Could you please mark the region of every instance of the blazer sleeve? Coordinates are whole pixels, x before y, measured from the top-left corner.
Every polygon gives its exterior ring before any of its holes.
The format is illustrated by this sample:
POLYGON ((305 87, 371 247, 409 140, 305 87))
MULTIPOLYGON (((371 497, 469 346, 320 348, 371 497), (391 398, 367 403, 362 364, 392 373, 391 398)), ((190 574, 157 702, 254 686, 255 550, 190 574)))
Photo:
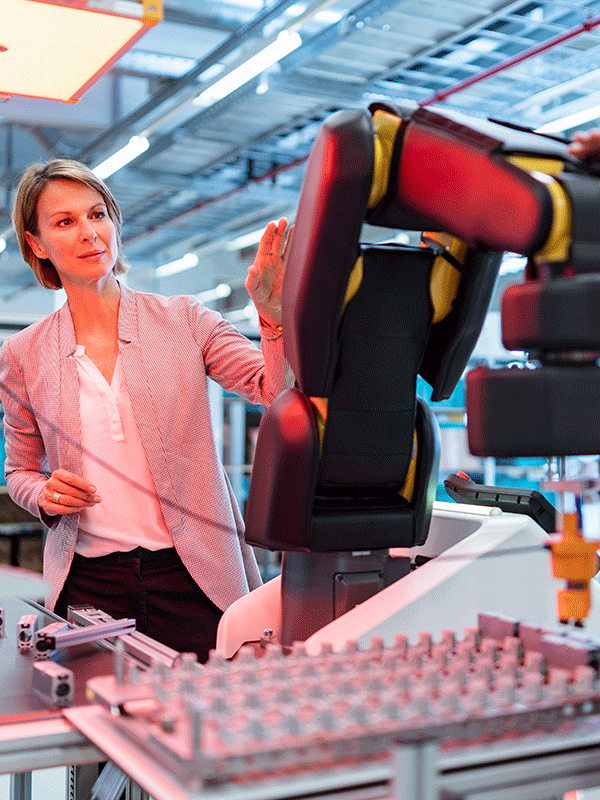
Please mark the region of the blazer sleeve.
MULTIPOLYGON (((42 518, 41 511, 37 503, 39 493, 50 474, 42 437, 35 418, 27 391, 24 375, 7 338, 0 349, 0 398, 4 411, 4 428, 6 443, 5 475, 9 494, 16 503, 38 518, 42 518)), ((51 523, 51 518, 41 520, 47 525, 51 523)))
POLYGON ((203 312, 211 315, 213 324, 209 335, 204 337, 202 345, 207 374, 226 390, 238 394, 253 403, 268 406, 283 389, 293 385, 293 376, 284 357, 282 336, 271 337, 262 335, 260 349, 219 314, 208 310, 200 304, 192 307, 192 321, 199 339, 203 338, 201 332, 205 327, 201 318, 203 312))

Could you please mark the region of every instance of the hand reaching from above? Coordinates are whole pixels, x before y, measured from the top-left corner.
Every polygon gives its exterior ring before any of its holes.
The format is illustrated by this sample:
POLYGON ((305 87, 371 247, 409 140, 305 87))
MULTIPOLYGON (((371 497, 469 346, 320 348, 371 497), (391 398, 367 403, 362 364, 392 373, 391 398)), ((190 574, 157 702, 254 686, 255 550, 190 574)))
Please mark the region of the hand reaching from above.
POLYGON ((267 226, 259 244, 256 256, 253 263, 248 269, 248 273, 245 283, 246 288, 256 307, 260 318, 266 323, 274 327, 281 325, 281 292, 283 275, 287 258, 293 225, 288 228, 288 222, 286 218, 281 218, 278 223, 270 222, 267 226))
POLYGON ((600 160, 600 130, 592 130, 581 133, 576 133, 568 149, 571 154, 583 159, 589 159, 600 160))

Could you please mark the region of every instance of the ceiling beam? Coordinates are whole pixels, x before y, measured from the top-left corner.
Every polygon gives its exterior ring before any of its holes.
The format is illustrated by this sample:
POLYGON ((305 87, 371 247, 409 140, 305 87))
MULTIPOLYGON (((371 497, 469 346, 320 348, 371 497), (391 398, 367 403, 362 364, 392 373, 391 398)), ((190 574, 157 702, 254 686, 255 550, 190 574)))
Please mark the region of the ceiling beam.
POLYGON ((262 28, 269 22, 279 16, 297 0, 281 0, 276 5, 258 14, 253 20, 237 29, 228 39, 216 48, 193 68, 183 76, 168 86, 164 87, 148 100, 113 126, 106 130, 79 153, 77 159, 84 162, 88 162, 104 147, 110 144, 121 135, 125 134, 132 135, 135 131, 133 127, 168 100, 172 100, 173 96, 185 89, 195 86, 199 75, 223 57, 233 52, 241 46, 245 40, 260 33, 262 28))

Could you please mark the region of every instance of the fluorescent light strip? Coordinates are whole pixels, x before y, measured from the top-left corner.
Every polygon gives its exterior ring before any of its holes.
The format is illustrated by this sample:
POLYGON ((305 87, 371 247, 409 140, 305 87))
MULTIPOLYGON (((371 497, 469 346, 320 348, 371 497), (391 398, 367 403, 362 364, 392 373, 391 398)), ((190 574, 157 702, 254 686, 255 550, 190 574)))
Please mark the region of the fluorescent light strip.
POLYGON ((7 245, 7 243, 5 239, 0 237, 0 253, 1 253, 6 249, 7 245))
POLYGON ((207 107, 230 94, 290 53, 301 45, 302 39, 298 33, 283 29, 278 35, 276 40, 237 67, 203 91, 193 100, 193 104, 207 107))
POLYGON ((164 264, 156 268, 155 273, 155 277, 165 277, 176 274, 198 265, 199 259, 195 253, 188 253, 180 258, 164 264))
POLYGON ((235 309, 222 312, 223 314, 229 321, 234 322, 245 320, 249 320, 253 317, 254 313, 254 305, 250 303, 241 309, 235 309))
POLYGON ((233 251, 240 250, 254 245, 259 243, 265 230, 266 226, 259 229, 240 236, 230 241, 226 242, 224 246, 226 250, 233 251))
POLYGON ((206 290, 196 294, 195 297, 205 303, 219 299, 223 299, 231 295, 232 291, 232 287, 229 284, 221 283, 212 289, 206 290))
POLYGON ((132 161, 148 149, 149 145, 149 140, 144 136, 134 135, 126 145, 92 169, 92 172, 101 179, 105 179, 132 161))
POLYGON ((587 123, 596 119, 600 118, 600 104, 594 106, 552 121, 544 124, 535 130, 539 133, 558 133, 566 131, 587 123))

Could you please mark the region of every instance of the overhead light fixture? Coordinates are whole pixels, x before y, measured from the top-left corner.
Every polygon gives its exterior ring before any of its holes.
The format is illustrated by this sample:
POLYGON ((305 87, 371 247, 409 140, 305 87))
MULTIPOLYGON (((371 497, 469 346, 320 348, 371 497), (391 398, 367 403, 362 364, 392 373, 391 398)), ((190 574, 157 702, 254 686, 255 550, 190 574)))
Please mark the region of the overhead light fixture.
POLYGON ((260 95, 264 94, 268 91, 269 87, 268 79, 264 75, 260 81, 256 88, 256 94, 260 95))
POLYGON ((223 299, 230 296, 232 292, 232 287, 226 283, 221 283, 213 288, 196 294, 195 297, 205 303, 219 299, 223 299))
POLYGON ((230 322, 237 322, 252 319, 255 313, 255 308, 253 304, 249 303, 244 308, 225 311, 223 314, 230 322))
POLYGON ((167 277, 196 266, 199 262, 198 256, 194 253, 188 253, 180 258, 164 264, 156 268, 155 273, 155 277, 167 277))
POLYGON ((119 0, 118 4, 110 0, 95 0, 92 7, 84 7, 86 2, 67 0, 2 0, 0 14, 0 94, 57 100, 68 103, 76 102, 147 30, 162 20, 162 0, 119 0))
POLYGON ((131 137, 128 143, 119 150, 93 168, 92 171, 97 177, 104 179, 108 177, 136 158, 148 149, 149 145, 149 140, 144 136, 136 135, 131 137))
POLYGON ((225 243, 224 245, 225 249, 232 251, 241 250, 256 244, 260 241, 265 230, 266 226, 257 230, 241 235, 234 239, 225 243))
POLYGON ((233 69, 199 94, 192 102, 196 105, 207 107, 227 96, 264 71, 275 64, 302 44, 302 39, 296 31, 282 30, 274 41, 238 66, 233 69))
POLYGON ((6 251, 7 244, 6 240, 4 238, 0 237, 0 253, 2 253, 5 249, 6 251))
POLYGON ((546 133, 551 134, 564 132, 585 124, 594 120, 600 118, 600 104, 581 110, 549 122, 542 125, 535 130, 539 133, 546 133))

